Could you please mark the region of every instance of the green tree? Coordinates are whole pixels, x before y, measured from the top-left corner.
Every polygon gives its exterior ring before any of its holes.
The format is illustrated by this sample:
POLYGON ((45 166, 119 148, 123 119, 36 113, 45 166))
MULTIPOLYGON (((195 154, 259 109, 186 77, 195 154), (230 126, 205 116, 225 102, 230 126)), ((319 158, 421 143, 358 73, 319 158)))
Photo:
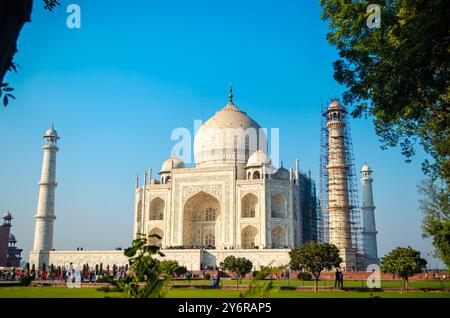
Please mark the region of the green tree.
POLYGON ((381 259, 381 271, 385 273, 389 273, 401 279, 401 293, 403 293, 404 287, 408 288, 408 278, 415 274, 421 273, 424 268, 426 268, 427 261, 421 257, 420 251, 415 250, 408 246, 407 248, 402 247, 398 247, 393 250, 383 257, 381 259))
MULTIPOLYGON (((146 237, 134 239, 131 247, 125 249, 124 253, 129 259, 129 268, 124 278, 115 280, 113 277, 104 278, 103 281, 111 283, 124 293, 125 296, 131 298, 161 298, 165 296, 164 287, 170 282, 170 276, 163 275, 160 262, 151 256, 157 254, 164 256, 160 251, 159 246, 149 245, 146 237)), ((148 237, 162 239, 158 235, 154 234, 148 237)))
POLYGON ((433 245, 436 251, 435 256, 441 259, 446 266, 450 269, 450 213, 448 192, 445 187, 441 186, 435 181, 428 179, 421 182, 418 187, 418 191, 422 196, 419 202, 419 208, 422 212, 424 216, 422 226, 423 232, 423 236, 432 238, 433 245))
MULTIPOLYGON (((0 97, 2 99, 4 106, 8 105, 10 99, 15 99, 12 94, 13 88, 3 81, 5 74, 9 71, 17 72, 17 65, 13 61, 15 53, 17 52, 17 41, 24 24, 31 21, 31 17, 33 2, 32 0, 2 0, 0 3, 0 97)), ((44 8, 51 11, 59 4, 57 0, 43 0, 44 8)))
POLYGON ((177 261, 173 260, 162 260, 160 263, 161 270, 163 274, 167 275, 170 277, 174 275, 179 267, 179 265, 177 261))
POLYGON ((339 267, 342 262, 342 259, 339 255, 339 250, 334 244, 322 243, 310 241, 304 244, 303 246, 292 249, 289 253, 291 259, 289 264, 292 270, 297 271, 307 271, 313 276, 315 283, 315 292, 318 292, 318 282, 322 271, 327 270, 331 270, 336 267, 339 267))
POLYGON ((368 28, 367 21, 371 12, 367 13, 368 1, 336 0, 321 0, 322 12, 321 16, 329 25, 328 42, 337 48, 340 58, 333 63, 335 80, 347 88, 343 95, 344 103, 354 106, 352 116, 359 117, 363 115, 373 117, 376 132, 385 148, 399 145, 408 162, 414 154, 415 143, 419 142, 425 151, 433 159, 424 161, 422 166, 425 173, 438 176, 448 181, 450 175, 449 152, 450 144, 449 105, 450 95, 449 82, 450 38, 449 25, 450 7, 446 0, 418 0, 414 1, 392 0, 380 0, 375 2, 381 6, 381 23, 379 28, 368 28))
POLYGON ((175 269, 175 274, 179 276, 187 274, 188 272, 187 268, 184 266, 178 266, 176 270, 175 269))
POLYGON ((221 262, 220 262, 219 266, 222 270, 231 272, 235 274, 236 284, 236 289, 238 289, 239 284, 242 279, 246 274, 250 273, 253 267, 253 265, 251 261, 245 258, 237 258, 231 255, 232 256, 228 256, 221 262))

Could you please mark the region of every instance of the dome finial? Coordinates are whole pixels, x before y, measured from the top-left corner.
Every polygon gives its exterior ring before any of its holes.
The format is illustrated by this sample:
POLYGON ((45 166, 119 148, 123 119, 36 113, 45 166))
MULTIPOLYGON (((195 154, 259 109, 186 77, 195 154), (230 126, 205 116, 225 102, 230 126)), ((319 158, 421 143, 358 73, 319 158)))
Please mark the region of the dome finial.
POLYGON ((230 81, 229 96, 229 101, 232 102, 233 100, 232 84, 230 81))

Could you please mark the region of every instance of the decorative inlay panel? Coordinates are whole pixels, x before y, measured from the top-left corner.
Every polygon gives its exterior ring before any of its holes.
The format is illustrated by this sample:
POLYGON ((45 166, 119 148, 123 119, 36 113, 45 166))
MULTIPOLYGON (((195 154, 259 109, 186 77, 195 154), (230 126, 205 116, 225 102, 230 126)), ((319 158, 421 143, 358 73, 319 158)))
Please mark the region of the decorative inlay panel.
POLYGON ((222 185, 218 184, 207 184, 205 185, 191 185, 183 186, 182 194, 183 202, 183 206, 187 199, 188 199, 192 196, 200 192, 204 192, 209 194, 213 196, 219 200, 220 203, 222 200, 222 185))

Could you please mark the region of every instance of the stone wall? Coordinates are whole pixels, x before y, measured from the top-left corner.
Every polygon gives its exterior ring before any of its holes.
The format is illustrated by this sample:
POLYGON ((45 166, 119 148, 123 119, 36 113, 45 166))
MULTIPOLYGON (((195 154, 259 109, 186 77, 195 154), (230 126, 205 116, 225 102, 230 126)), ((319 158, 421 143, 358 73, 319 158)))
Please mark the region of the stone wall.
POLYGON ((47 265, 62 266, 66 266, 71 263, 80 265, 84 264, 88 264, 94 266, 97 264, 103 264, 103 268, 109 265, 110 266, 116 265, 117 266, 125 266, 128 262, 128 258, 124 255, 124 251, 110 250, 112 251, 50 251, 47 265))
POLYGON ((198 250, 160 250, 166 256, 162 257, 157 257, 158 259, 163 260, 175 260, 182 266, 186 266, 188 270, 200 270, 202 259, 202 251, 197 249, 198 250))
POLYGON ((264 250, 252 249, 247 250, 204 250, 202 254, 202 260, 203 266, 216 267, 228 256, 232 255, 236 257, 244 257, 250 260, 253 264, 254 268, 258 269, 262 266, 274 266, 287 265, 290 261, 289 253, 290 249, 270 249, 264 250))
MULTIPOLYGON (((225 257, 232 255, 236 257, 244 257, 252 261, 255 268, 258 269, 262 266, 273 266, 286 265, 290 262, 289 249, 278 249, 264 250, 253 249, 249 250, 161 250, 165 257, 155 256, 156 258, 161 259, 176 260, 180 265, 185 266, 190 270, 199 270, 203 267, 212 267, 216 268, 225 257)), ((128 262, 128 258, 124 255, 124 251, 51 251, 46 254, 47 260, 46 265, 63 266, 67 267, 70 263, 79 265, 88 264, 92 266, 103 264, 103 269, 107 266, 125 266, 128 262)), ((45 262, 41 259, 40 263, 45 262)), ((36 263, 31 260, 30 263, 36 263)))

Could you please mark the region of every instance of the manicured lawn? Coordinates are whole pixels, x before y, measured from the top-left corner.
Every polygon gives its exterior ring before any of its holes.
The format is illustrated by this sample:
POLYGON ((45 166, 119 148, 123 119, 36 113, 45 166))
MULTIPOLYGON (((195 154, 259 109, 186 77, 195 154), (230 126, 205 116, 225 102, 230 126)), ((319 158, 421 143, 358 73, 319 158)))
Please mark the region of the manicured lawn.
POLYGON ((102 291, 100 291, 96 288, 78 288, 58 287, 54 287, 51 286, 47 287, 0 287, 0 298, 104 298, 105 296, 114 297, 120 296, 120 293, 111 292, 107 293, 102 291))
MULTIPOLYGON (((0 287, 0 298, 93 298, 116 297, 122 297, 121 293, 113 292, 106 293, 95 288, 78 288, 56 287, 0 287)), ((311 292, 298 291, 276 290, 271 297, 284 298, 309 298, 313 297, 334 298, 367 298, 371 297, 390 298, 426 298, 430 297, 437 298, 450 298, 450 292, 440 293, 406 293, 402 295, 396 292, 377 292, 373 293, 367 292, 321 292, 317 293, 311 292)), ((239 297, 240 292, 233 290, 212 290, 190 289, 172 289, 167 292, 167 297, 172 298, 224 298, 239 297)))
MULTIPOLYGON (((369 298, 373 297, 388 298, 450 298, 450 293, 406 293, 402 295, 400 293, 388 292, 377 292, 373 293, 365 292, 320 292, 316 293, 312 292, 296 291, 278 290, 272 293, 272 298, 369 298)), ((166 297, 173 298, 226 298, 239 297, 240 293, 234 290, 205 290, 171 289, 166 297)))
MULTIPOLYGON (((450 281, 441 282, 439 281, 433 281, 413 281, 409 283, 409 287, 414 288, 450 288, 450 281)), ((314 286, 314 281, 284 280, 274 280, 274 286, 314 286)), ((344 282, 344 287, 367 287, 366 281, 351 281, 349 280, 344 282)), ((401 287, 401 281, 381 281, 381 287, 384 288, 392 287, 399 288, 401 287)), ((211 280, 191 280, 190 285, 211 285, 211 280)), ((328 287, 334 286, 334 281, 328 280, 329 281, 322 280, 324 281, 319 281, 319 286, 328 287)), ((222 279, 221 284, 226 285, 235 285, 237 281, 230 279, 222 279)), ((171 284, 189 285, 189 281, 183 280, 174 280, 171 284)), ((250 282, 250 280, 243 280, 241 284, 244 285, 248 285, 250 282)))

